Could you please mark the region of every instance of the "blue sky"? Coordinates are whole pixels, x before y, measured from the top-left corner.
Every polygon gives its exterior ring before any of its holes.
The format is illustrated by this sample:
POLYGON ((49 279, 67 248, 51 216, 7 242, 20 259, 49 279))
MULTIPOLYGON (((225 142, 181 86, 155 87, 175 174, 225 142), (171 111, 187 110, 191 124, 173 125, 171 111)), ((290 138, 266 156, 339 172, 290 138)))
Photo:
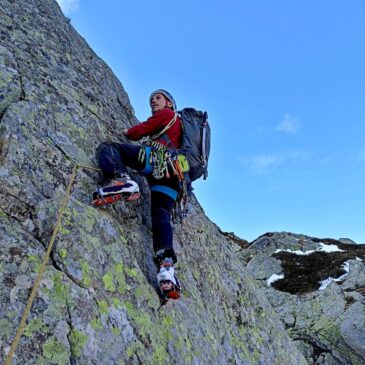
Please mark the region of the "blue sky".
POLYGON ((364 192, 365 164, 365 24, 363 20, 365 5, 364 0, 310 0, 302 1, 282 0, 215 0, 205 1, 147 0, 133 1, 59 0, 64 12, 78 32, 84 37, 97 54, 107 62, 126 89, 139 120, 145 120, 150 114, 147 97, 153 89, 165 88, 174 95, 179 108, 191 106, 208 111, 212 132, 212 149, 209 164, 209 179, 195 183, 196 194, 208 216, 225 231, 232 231, 243 238, 251 240, 268 231, 287 231, 319 237, 350 238, 359 243, 365 243, 365 196, 364 192))

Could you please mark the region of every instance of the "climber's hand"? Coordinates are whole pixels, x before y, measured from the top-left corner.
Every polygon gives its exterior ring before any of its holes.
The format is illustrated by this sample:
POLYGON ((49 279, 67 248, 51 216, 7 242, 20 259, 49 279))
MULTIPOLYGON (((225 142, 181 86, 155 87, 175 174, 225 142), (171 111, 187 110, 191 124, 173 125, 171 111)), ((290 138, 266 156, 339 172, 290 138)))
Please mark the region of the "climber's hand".
POLYGON ((128 130, 128 129, 126 128, 121 131, 114 131, 114 134, 119 137, 125 138, 126 137, 128 138, 127 134, 128 130))

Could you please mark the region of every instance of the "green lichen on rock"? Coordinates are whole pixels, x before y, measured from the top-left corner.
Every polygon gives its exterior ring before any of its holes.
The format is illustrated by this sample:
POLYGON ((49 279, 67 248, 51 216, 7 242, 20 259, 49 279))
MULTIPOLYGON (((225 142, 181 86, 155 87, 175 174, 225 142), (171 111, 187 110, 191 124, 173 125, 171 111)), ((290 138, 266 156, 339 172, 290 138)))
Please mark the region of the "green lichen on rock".
POLYGON ((100 314, 107 315, 109 311, 109 307, 108 303, 104 300, 98 300, 97 303, 99 308, 100 314))
POLYGON ((74 356, 80 356, 83 348, 87 342, 88 338, 88 336, 84 333, 78 330, 72 328, 70 336, 71 351, 74 356))
POLYGON ((109 271, 109 272, 105 274, 102 278, 104 285, 105 290, 112 292, 115 292, 116 289, 114 284, 113 282, 114 276, 113 272, 109 271))
POLYGON ((40 318, 34 318, 28 323, 24 330, 24 335, 28 337, 32 337, 33 336, 35 332, 42 332, 45 330, 46 326, 42 321, 40 318))
POLYGON ((94 225, 95 227, 95 222, 97 221, 98 217, 97 218, 97 213, 94 209, 90 207, 86 207, 86 215, 84 214, 82 215, 83 223, 84 226, 86 231, 90 233, 92 232, 94 225))
POLYGON ((142 300, 146 300, 149 306, 149 307, 153 308, 155 307, 158 300, 158 297, 154 289, 149 285, 144 283, 140 283, 137 287, 134 292, 137 299, 142 300))
POLYGON ((169 356, 164 346, 157 346, 157 347, 153 353, 152 358, 152 364, 154 365, 158 365, 166 363, 166 359, 167 360, 169 356))
POLYGON ((28 258, 27 260, 30 266, 32 271, 37 272, 39 271, 41 263, 41 258, 33 254, 28 254, 28 258))
POLYGON ((172 331, 174 323, 174 319, 172 316, 166 315, 163 319, 162 321, 161 330, 162 337, 166 340, 166 342, 172 339, 173 338, 172 333, 172 331))
POLYGON ((123 244, 127 244, 128 240, 122 235, 120 235, 120 240, 123 244))
POLYGON ((349 357, 351 361, 351 365, 362 365, 364 364, 364 360, 363 357, 356 354, 351 351, 348 353, 348 357, 349 357))
POLYGON ((65 236, 70 234, 71 231, 69 229, 65 228, 65 226, 64 225, 60 225, 59 228, 59 232, 60 234, 65 236))
POLYGON ((53 292, 50 292, 57 301, 61 302, 65 302, 65 301, 67 297, 67 290, 63 281, 63 274, 58 272, 53 276, 53 281, 54 285, 53 288, 53 292))
POLYGON ((12 320, 8 318, 3 318, 5 319, 0 319, 0 323, 1 335, 4 339, 9 339, 11 336, 14 329, 13 321, 12 320))
POLYGON ((139 277, 139 271, 134 268, 130 268, 126 267, 125 270, 126 274, 132 278, 136 279, 137 278, 139 277))
POLYGON ((135 323, 139 326, 138 327, 140 333, 142 337, 146 337, 148 333, 150 333, 153 329, 154 324, 153 323, 149 314, 147 313, 141 313, 143 314, 136 315, 134 318, 135 323))
POLYGON ((121 331, 120 329, 116 327, 112 327, 111 332, 116 336, 120 336, 121 332, 121 331))
POLYGON ((126 292, 127 288, 124 271, 124 267, 123 262, 118 262, 120 263, 115 264, 114 268, 114 272, 115 278, 117 285, 117 289, 119 293, 119 294, 123 294, 126 292))
POLYGON ((70 354, 67 348, 59 342, 58 342, 56 338, 52 337, 51 336, 42 346, 42 351, 44 358, 48 360, 51 364, 63 365, 69 363, 70 354))
POLYGON ((90 278, 91 270, 89 264, 86 260, 82 259, 81 258, 80 262, 83 278, 83 283, 86 287, 90 287, 91 285, 91 276, 90 278))
POLYGON ((142 337, 146 338, 148 334, 152 336, 154 331, 158 331, 158 328, 155 327, 152 322, 151 317, 147 312, 142 312, 137 309, 131 302, 125 302, 124 304, 127 311, 128 316, 132 319, 136 326, 137 326, 138 330, 142 337))
POLYGON ((91 327, 95 330, 102 330, 103 326, 99 318, 94 318, 90 323, 91 327))
POLYGON ((127 349, 126 353, 128 358, 132 357, 132 355, 141 352, 143 352, 145 348, 143 344, 138 340, 135 340, 135 342, 127 348, 127 349))
POLYGON ((123 305, 119 298, 115 297, 112 298, 113 306, 116 308, 121 308, 123 305))
POLYGON ((61 258, 62 259, 64 259, 62 260, 66 259, 67 255, 67 250, 65 249, 61 249, 59 250, 59 254, 61 258))

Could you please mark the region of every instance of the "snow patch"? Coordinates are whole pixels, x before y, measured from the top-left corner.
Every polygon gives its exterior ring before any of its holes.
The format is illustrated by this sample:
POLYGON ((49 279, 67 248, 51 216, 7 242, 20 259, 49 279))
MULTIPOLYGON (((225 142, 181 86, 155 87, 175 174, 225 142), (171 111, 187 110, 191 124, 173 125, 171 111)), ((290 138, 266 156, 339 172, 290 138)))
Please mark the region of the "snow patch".
POLYGON ((338 248, 338 246, 336 245, 330 244, 332 245, 328 245, 324 243, 320 242, 321 247, 318 249, 316 250, 329 253, 334 252, 344 252, 344 250, 338 248))
POLYGON ((296 251, 289 249, 286 250, 282 249, 278 249, 274 252, 276 253, 283 252, 287 252, 292 253, 298 255, 308 255, 316 251, 318 250, 311 250, 307 251, 295 250, 296 251))
POLYGON ((342 267, 346 272, 346 273, 337 278, 334 278, 330 277, 320 282, 320 285, 319 290, 323 290, 326 289, 329 284, 333 281, 338 282, 342 280, 343 278, 347 276, 350 270, 350 268, 349 261, 346 261, 342 266, 342 267))
POLYGON ((315 252, 324 252, 328 253, 337 252, 344 252, 344 250, 340 249, 339 249, 337 245, 328 245, 324 243, 320 242, 319 245, 321 246, 314 250, 303 251, 299 250, 294 250, 296 251, 289 249, 288 250, 278 249, 274 252, 276 253, 283 252, 287 252, 292 253, 298 255, 309 255, 315 252))
POLYGON ((284 278, 284 275, 280 275, 274 274, 273 275, 272 274, 268 280, 267 278, 267 286, 270 287, 272 283, 279 280, 284 278))

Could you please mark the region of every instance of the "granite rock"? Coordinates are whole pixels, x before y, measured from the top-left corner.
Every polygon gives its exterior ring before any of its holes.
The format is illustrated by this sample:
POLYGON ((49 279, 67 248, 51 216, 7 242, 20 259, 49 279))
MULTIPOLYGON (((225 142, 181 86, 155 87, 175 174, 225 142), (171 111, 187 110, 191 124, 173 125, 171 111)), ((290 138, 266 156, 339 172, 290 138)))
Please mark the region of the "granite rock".
POLYGON ((285 232, 267 233, 251 243, 248 248, 240 251, 241 258, 246 265, 247 270, 254 276, 265 296, 276 310, 287 330, 309 363, 332 365, 348 364, 346 365, 364 364, 365 334, 364 316, 365 304, 365 245, 359 245, 348 239, 335 240, 331 239, 322 239, 285 232), (274 275, 282 274, 282 278, 268 285, 268 280, 274 275))
POLYGON ((30 313, 25 330, 15 354, 13 364, 294 364, 307 363, 290 338, 274 310, 241 263, 235 244, 229 241, 207 217, 198 202, 193 198, 191 212, 183 225, 176 226, 175 245, 179 259, 177 271, 183 287, 181 300, 169 303, 159 310, 159 299, 155 289, 156 283, 151 241, 148 188, 143 179, 136 176, 145 199, 134 203, 120 202, 103 210, 90 207, 90 196, 99 179, 98 173, 87 167, 95 167, 94 150, 103 141, 126 141, 114 132, 134 125, 137 121, 125 90, 110 68, 93 52, 82 37, 75 31, 54 0, 0 0, 0 185, 0 235, 0 363, 5 359, 13 339, 37 272, 51 238, 58 210, 65 195, 73 164, 47 140, 49 136, 80 165, 87 166, 79 169, 53 250, 30 313))

